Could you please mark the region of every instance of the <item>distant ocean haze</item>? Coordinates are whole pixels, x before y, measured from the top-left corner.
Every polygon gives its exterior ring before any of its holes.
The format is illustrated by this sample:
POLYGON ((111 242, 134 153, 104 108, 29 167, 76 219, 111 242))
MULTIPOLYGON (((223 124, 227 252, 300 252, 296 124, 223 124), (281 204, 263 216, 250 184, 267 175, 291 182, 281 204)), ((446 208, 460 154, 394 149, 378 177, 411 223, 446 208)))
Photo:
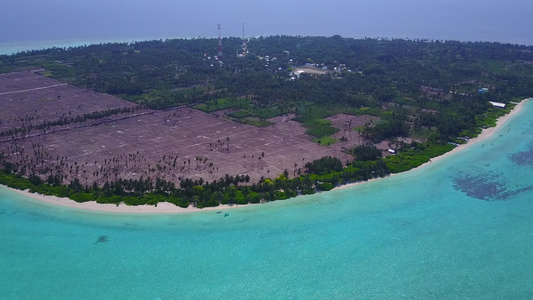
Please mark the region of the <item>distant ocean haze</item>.
POLYGON ((329 36, 337 34, 346 37, 420 38, 471 41, 494 41, 533 45, 533 37, 529 32, 533 25, 533 1, 512 0, 508 1, 484 1, 480 0, 466 1, 424 1, 420 0, 396 1, 391 0, 337 1, 300 0, 292 1, 242 1, 238 0, 216 1, 173 1, 169 0, 151 1, 128 1, 124 0, 108 1, 75 1, 53 0, 49 1, 28 0, 3 3, 0 13, 0 53, 10 52, 6 48, 26 50, 51 46, 49 41, 82 41, 96 42, 107 41, 142 40, 156 38, 218 37, 217 23, 222 25, 221 32, 222 36, 242 36, 242 23, 245 23, 245 36, 274 35, 318 35, 329 36))

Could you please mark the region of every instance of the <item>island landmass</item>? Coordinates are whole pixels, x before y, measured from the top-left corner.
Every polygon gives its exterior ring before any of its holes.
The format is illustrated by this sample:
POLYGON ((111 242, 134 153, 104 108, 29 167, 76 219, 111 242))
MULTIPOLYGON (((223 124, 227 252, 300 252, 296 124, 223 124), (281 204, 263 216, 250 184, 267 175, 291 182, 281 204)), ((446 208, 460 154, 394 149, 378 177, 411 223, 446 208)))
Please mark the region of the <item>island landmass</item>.
MULTIPOLYGON (((532 94, 532 47, 497 43, 470 43, 450 41, 364 39, 277 36, 251 39, 225 38, 225 55, 217 56, 209 52, 216 48, 213 39, 173 40, 98 45, 25 52, 0 58, 0 98, 3 108, 0 114, 0 183, 13 188, 49 196, 66 197, 83 204, 79 207, 120 212, 155 212, 188 211, 200 208, 218 209, 281 200, 404 172, 439 158, 455 149, 487 136, 495 125, 520 108, 520 100, 532 94)), ((57 198, 52 203, 65 203, 57 198)))

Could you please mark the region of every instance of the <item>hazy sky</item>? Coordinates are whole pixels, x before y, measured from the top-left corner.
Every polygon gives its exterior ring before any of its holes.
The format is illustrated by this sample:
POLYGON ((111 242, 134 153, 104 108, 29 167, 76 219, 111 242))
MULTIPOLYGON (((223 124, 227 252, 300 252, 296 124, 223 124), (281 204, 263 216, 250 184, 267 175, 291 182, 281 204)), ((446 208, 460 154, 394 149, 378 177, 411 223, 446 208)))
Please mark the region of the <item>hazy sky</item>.
POLYGON ((241 24, 245 22, 246 36, 286 34, 291 35, 330 35, 338 34, 348 37, 389 37, 495 41, 517 43, 533 45, 533 0, 527 0, 363 0, 273 0, 269 1, 243 0, 199 0, 193 1, 171 0, 4 0, 0 6, 0 43, 11 43, 32 41, 71 40, 81 39, 88 40, 193 37, 217 37, 217 24, 222 23, 222 34, 226 36, 242 36, 241 24))

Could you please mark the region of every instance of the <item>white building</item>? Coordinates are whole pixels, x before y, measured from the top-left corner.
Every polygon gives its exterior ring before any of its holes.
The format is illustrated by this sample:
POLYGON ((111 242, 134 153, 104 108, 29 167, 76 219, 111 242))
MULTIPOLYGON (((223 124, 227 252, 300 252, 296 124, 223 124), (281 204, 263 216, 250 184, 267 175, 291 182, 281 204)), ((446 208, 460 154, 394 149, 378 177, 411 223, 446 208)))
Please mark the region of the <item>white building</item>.
POLYGON ((505 103, 495 102, 489 101, 489 103, 493 105, 495 107, 501 108, 505 108, 506 106, 506 104, 505 103))

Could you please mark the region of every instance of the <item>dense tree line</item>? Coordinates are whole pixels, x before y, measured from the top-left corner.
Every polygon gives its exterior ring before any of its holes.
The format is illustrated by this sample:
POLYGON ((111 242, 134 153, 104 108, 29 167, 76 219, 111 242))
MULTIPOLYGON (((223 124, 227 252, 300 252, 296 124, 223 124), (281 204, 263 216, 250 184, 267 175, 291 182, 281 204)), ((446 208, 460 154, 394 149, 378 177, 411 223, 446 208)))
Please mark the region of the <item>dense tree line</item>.
MULTIPOLYGON (((345 166, 336 158, 326 157, 307 164, 308 172, 304 175, 288 179, 288 171, 274 179, 262 178, 259 182, 248 185, 250 179, 248 175, 226 176, 212 182, 206 182, 202 179, 194 180, 187 178, 181 181, 180 186, 176 187, 174 183, 157 178, 142 178, 138 180, 124 180, 108 181, 100 188, 96 183, 90 186, 83 184, 78 178, 74 178, 68 185, 62 185, 60 178, 52 175, 45 181, 35 174, 30 174, 27 178, 17 173, 17 169, 6 163, 0 172, 0 184, 19 189, 28 189, 32 192, 63 197, 68 197, 78 202, 95 201, 102 203, 113 203, 118 204, 122 202, 128 205, 156 205, 160 202, 169 202, 182 207, 187 207, 191 204, 199 208, 224 204, 240 204, 257 203, 264 201, 284 200, 302 194, 310 194, 320 191, 330 190, 337 185, 366 180, 373 178, 386 176, 389 172, 387 164, 383 159, 364 162, 354 161, 345 166)), ((0 155, 0 163, 5 158, 0 155)))
POLYGON ((371 145, 363 145, 357 146, 354 148, 350 150, 350 153, 355 156, 356 160, 361 161, 371 161, 376 160, 382 157, 382 152, 381 150, 376 148, 374 145, 370 144, 371 145))
POLYGON ((324 175, 329 173, 342 171, 343 167, 342 163, 339 159, 334 157, 327 156, 320 159, 305 164, 306 172, 312 174, 324 175))

